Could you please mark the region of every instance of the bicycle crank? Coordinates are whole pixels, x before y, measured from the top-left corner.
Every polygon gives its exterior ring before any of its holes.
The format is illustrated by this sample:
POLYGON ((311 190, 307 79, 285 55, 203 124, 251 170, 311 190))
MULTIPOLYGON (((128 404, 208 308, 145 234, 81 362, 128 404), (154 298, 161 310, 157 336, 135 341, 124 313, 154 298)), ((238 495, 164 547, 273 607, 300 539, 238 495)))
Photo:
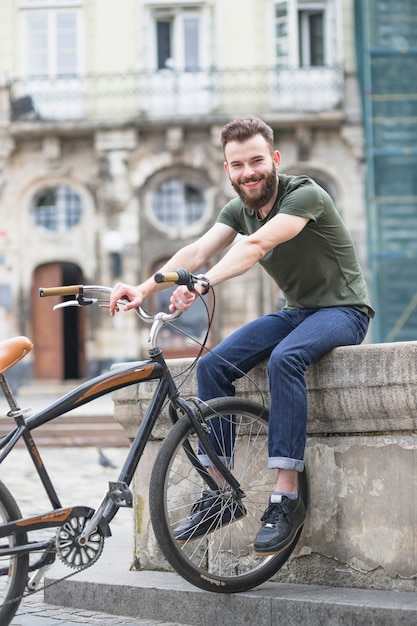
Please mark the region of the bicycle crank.
POLYGON ((81 542, 79 538, 88 519, 84 516, 73 516, 66 521, 64 525, 58 528, 56 536, 56 548, 58 556, 66 565, 75 569, 83 569, 90 566, 97 561, 101 554, 104 546, 104 537, 100 529, 95 529, 86 539, 81 542))

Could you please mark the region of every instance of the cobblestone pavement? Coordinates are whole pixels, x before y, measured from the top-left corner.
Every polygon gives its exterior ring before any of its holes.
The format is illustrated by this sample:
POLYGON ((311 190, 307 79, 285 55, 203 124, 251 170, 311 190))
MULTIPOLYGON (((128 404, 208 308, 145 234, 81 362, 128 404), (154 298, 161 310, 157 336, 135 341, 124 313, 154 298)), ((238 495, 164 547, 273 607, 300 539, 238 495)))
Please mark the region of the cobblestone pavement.
MULTIPOLYGON (((45 466, 49 472, 63 506, 78 504, 96 508, 106 491, 109 480, 116 480, 128 451, 128 448, 106 448, 103 452, 115 467, 103 467, 99 462, 99 453, 96 448, 63 447, 59 448, 45 448, 40 450, 45 466)), ((12 621, 10 626, 72 626, 81 624, 91 626, 125 626, 135 624, 139 626, 151 626, 162 625, 162 622, 115 616, 81 609, 59 607, 47 604, 43 600, 43 593, 41 591, 23 600, 16 615, 12 621)), ((51 508, 40 484, 26 449, 15 449, 0 467, 0 478, 14 495, 24 516, 47 511, 51 508)), ((132 509, 121 509, 112 524, 113 530, 116 536, 108 541, 117 541, 117 535, 124 534, 132 536, 132 509)), ((100 560, 94 567, 100 568, 100 560)), ((43 531, 50 535, 50 531, 43 531)))

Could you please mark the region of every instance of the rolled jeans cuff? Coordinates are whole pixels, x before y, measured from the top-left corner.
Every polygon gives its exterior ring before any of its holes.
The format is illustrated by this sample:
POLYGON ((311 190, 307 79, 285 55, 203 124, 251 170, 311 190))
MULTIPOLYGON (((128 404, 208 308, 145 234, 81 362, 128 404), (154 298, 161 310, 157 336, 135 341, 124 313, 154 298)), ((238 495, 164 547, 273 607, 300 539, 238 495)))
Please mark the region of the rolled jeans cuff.
MULTIPOLYGON (((197 455, 198 459, 204 467, 211 467, 214 465, 213 464, 208 456, 208 455, 203 454, 199 454, 197 455)), ((233 462, 233 458, 221 456, 219 456, 219 458, 224 465, 229 469, 232 470, 234 466, 233 462)))
POLYGON ((304 460, 295 459, 284 457, 270 457, 268 461, 268 469, 279 469, 294 470, 300 472, 304 470, 304 460))

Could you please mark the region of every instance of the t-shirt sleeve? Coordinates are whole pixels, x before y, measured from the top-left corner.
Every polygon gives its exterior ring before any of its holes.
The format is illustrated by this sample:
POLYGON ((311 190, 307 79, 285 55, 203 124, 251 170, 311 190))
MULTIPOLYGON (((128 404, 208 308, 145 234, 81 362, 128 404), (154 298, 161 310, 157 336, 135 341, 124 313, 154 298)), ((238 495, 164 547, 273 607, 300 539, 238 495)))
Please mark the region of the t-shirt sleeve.
POLYGON ((237 233, 242 234, 247 234, 245 226, 244 220, 238 219, 242 211, 240 211, 236 200, 232 200, 227 203, 222 209, 219 214, 216 221, 218 223, 222 223, 234 229, 237 233))
POLYGON ((287 191, 282 199, 279 211, 281 213, 300 216, 316 222, 322 214, 324 210, 324 191, 310 181, 306 181, 287 191))

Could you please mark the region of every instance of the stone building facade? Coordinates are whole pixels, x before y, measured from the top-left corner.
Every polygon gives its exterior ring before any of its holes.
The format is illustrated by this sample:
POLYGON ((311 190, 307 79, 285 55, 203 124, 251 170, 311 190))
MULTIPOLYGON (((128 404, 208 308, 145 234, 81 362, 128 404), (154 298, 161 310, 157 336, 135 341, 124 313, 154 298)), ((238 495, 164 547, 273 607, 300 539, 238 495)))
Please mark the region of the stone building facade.
MULTIPOLYGON (((233 191, 223 169, 223 158, 219 139, 222 126, 237 115, 258 114, 275 129, 277 148, 282 152, 281 172, 310 174, 329 191, 354 237, 362 263, 366 268, 366 219, 364 203, 363 137, 353 44, 353 9, 351 0, 324 0, 317 2, 257 0, 145 1, 124 0, 123 4, 100 0, 2 0, 0 14, 0 340, 19 333, 29 335, 35 343, 29 375, 39 379, 74 379, 96 372, 114 361, 141 358, 146 352, 147 330, 140 327, 134 314, 110 318, 104 313, 86 311, 52 312, 51 302, 38 297, 38 287, 74 283, 113 285, 116 280, 137 284, 158 268, 165 258, 209 228, 233 191)), ((280 305, 280 291, 258 267, 216 290, 216 313, 209 341, 215 343, 241 324, 280 305)), ((166 339, 170 354, 181 356, 192 354, 188 339, 175 334, 166 339)), ((184 329, 196 335, 203 332, 205 311, 197 310, 188 320, 183 315, 184 329)), ((146 304, 150 310, 164 304, 163 298, 146 304)))

